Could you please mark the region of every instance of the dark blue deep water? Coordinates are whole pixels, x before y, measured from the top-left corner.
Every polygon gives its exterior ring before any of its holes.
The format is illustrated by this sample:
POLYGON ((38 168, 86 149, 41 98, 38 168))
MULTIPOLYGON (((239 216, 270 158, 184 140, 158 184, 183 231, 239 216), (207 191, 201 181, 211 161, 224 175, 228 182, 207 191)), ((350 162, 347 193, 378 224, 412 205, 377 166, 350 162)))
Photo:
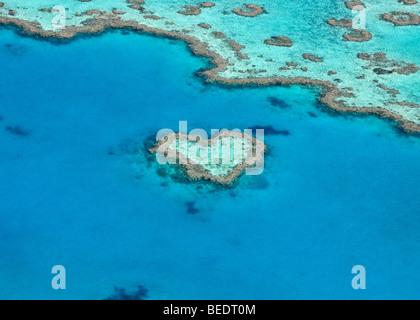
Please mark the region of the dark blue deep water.
POLYGON ((114 295, 114 286, 131 291, 142 285, 151 299, 265 299, 338 298, 364 299, 381 298, 420 298, 420 196, 420 139, 402 134, 389 122, 372 117, 339 116, 326 111, 316 103, 317 90, 298 87, 246 88, 228 89, 206 84, 193 73, 208 64, 206 60, 192 56, 183 43, 133 34, 110 33, 61 45, 21 37, 9 30, 1 30, 0 38, 0 298, 79 299, 102 299, 114 295), (271 126, 273 130, 266 132, 265 141, 270 150, 262 176, 243 176, 235 189, 223 190, 179 183, 158 174, 154 165, 144 158, 144 142, 162 128, 177 130, 179 120, 187 120, 189 128, 226 129, 271 126), (51 289, 51 267, 62 264, 67 270, 67 289, 58 291, 51 289), (351 268, 362 264, 367 270, 367 290, 353 290, 351 268))

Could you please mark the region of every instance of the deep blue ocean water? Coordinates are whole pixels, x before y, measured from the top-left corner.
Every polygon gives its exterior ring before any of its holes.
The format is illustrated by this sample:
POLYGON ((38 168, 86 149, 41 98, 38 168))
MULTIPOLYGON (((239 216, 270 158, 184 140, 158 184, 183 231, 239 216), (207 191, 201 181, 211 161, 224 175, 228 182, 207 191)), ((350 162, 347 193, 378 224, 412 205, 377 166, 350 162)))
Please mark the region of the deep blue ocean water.
POLYGON ((420 139, 399 133, 390 122, 371 117, 342 116, 327 112, 316 102, 317 90, 299 87, 242 88, 230 89, 206 84, 193 73, 208 64, 206 60, 192 55, 183 43, 134 34, 108 33, 98 37, 80 39, 61 45, 21 37, 9 30, 1 30, 0 38, 0 298, 75 299, 103 299, 113 294, 113 286, 134 290, 139 284, 147 289, 150 299, 327 299, 420 298, 420 196, 420 139), (189 128, 226 129, 271 126, 284 134, 266 134, 265 141, 269 148, 264 173, 260 176, 244 176, 235 189, 209 192, 159 176, 153 166, 148 166, 141 149, 134 157, 124 151, 140 146, 162 128, 177 129, 181 120, 187 120, 189 128), (51 289, 51 267, 62 264, 67 270, 67 290, 51 289), (367 290, 353 290, 351 268, 362 264, 367 270, 367 290), (270 97, 281 101, 280 106, 272 106, 270 97), (198 212, 188 214, 190 201, 198 212))

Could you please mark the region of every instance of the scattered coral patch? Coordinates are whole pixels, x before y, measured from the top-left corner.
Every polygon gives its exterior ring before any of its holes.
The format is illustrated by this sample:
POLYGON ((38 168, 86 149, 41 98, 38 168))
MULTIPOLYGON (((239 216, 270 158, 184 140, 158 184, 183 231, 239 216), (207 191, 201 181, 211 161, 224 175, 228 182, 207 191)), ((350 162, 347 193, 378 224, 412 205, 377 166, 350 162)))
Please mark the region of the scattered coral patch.
POLYGON ((344 40, 349 41, 356 42, 360 42, 369 41, 371 38, 372 40, 372 35, 369 31, 365 30, 363 30, 353 29, 350 33, 346 34, 343 35, 344 40))
POLYGON ((418 1, 414 0, 398 0, 398 2, 403 3, 405 5, 413 5, 418 3, 418 1))
POLYGON ((205 23, 201 23, 197 25, 200 27, 206 29, 210 29, 211 27, 211 25, 205 23))
POLYGON ((242 45, 233 40, 225 40, 225 41, 234 52, 235 50, 236 56, 240 59, 249 59, 249 57, 242 53, 241 50, 246 47, 242 45))
POLYGON ((347 18, 339 19, 333 18, 326 21, 329 25, 337 27, 352 27, 352 20, 347 18))
POLYGON ((390 88, 385 85, 381 84, 380 84, 378 85, 377 86, 377 87, 385 91, 393 97, 395 98, 398 94, 400 94, 399 90, 394 89, 390 88))
POLYGON ((161 19, 159 16, 155 15, 144 15, 143 17, 146 19, 158 20, 161 19))
POLYGON ((301 56, 303 56, 303 58, 314 62, 322 62, 325 60, 321 57, 319 57, 313 54, 309 53, 305 53, 301 56))
POLYGON ((387 21, 392 23, 396 26, 397 26, 420 25, 420 16, 414 13, 407 12, 403 12, 399 11, 399 12, 394 11, 394 12, 382 14, 381 17, 382 20, 387 21))
POLYGON ((127 12, 118 10, 115 8, 113 8, 112 13, 115 14, 122 15, 127 14, 125 13, 127 12))
POLYGON ((182 10, 178 11, 179 14, 188 15, 197 15, 201 14, 201 8, 198 6, 191 5, 187 5, 183 7, 186 10, 182 10))
POLYGON ((386 54, 382 52, 378 52, 371 55, 367 53, 359 53, 357 56, 359 59, 373 61, 386 61, 387 59, 386 54))
POLYGON ((346 1, 345 4, 348 9, 352 9, 357 6, 360 6, 365 8, 365 4, 363 2, 359 1, 346 1))
POLYGON ((282 36, 274 36, 270 38, 272 39, 266 39, 264 42, 265 44, 274 46, 278 46, 291 47, 293 44, 292 40, 290 38, 282 36))
POLYGON ((226 35, 224 33, 217 31, 212 32, 212 34, 217 38, 222 39, 226 38, 226 35))
POLYGON ((379 52, 372 55, 367 53, 360 53, 356 56, 360 59, 365 60, 370 62, 367 68, 372 70, 374 72, 379 75, 385 75, 395 73, 408 75, 409 74, 417 72, 419 69, 416 65, 402 61, 398 61, 392 60, 387 58, 385 53, 379 52))
POLYGON ((140 11, 142 13, 146 13, 146 11, 142 5, 146 4, 145 3, 145 1, 141 0, 126 0, 126 2, 130 4, 128 7, 132 8, 132 9, 140 11))
POLYGON ((238 8, 234 9, 233 12, 234 13, 241 16, 248 17, 255 17, 259 15, 264 13, 265 11, 261 6, 254 4, 248 4, 247 6, 246 4, 246 9, 238 8))
POLYGON ((200 7, 204 8, 208 8, 216 6, 215 5, 215 3, 209 2, 204 2, 200 4, 200 7))

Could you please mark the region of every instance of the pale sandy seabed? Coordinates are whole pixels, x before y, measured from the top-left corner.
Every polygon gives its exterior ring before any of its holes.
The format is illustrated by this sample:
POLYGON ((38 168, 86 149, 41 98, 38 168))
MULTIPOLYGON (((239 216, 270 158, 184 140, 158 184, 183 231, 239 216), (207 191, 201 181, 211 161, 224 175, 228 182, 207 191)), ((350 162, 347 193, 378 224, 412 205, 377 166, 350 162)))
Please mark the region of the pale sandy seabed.
POLYGON ((344 1, 328 0, 308 2, 304 0, 288 1, 253 1, 261 9, 255 17, 248 16, 248 10, 241 1, 213 1, 214 6, 199 1, 117 0, 90 1, 68 0, 7 0, 0 9, 1 24, 17 25, 40 35, 60 37, 72 35, 81 27, 80 31, 103 31, 98 26, 122 27, 135 25, 141 27, 135 29, 179 38, 192 44, 193 51, 212 58, 217 67, 205 74, 210 80, 233 84, 256 84, 267 85, 279 83, 292 84, 319 85, 325 89, 321 100, 332 108, 341 111, 373 113, 396 120, 408 132, 420 132, 420 73, 416 68, 420 63, 419 49, 420 45, 419 25, 397 26, 381 19, 381 14, 400 11, 420 14, 419 3, 408 5, 396 0, 368 0, 363 2, 366 8, 366 29, 372 36, 371 40, 361 42, 345 41, 343 36, 352 32, 350 28, 329 25, 326 20, 333 19, 353 18, 355 14, 345 5, 344 1), (66 10, 66 24, 67 30, 52 32, 52 20, 59 13, 52 13, 50 9, 61 4, 66 10), (286 37, 290 40, 285 47, 273 45, 272 37, 286 37), (375 59, 374 53, 383 52, 386 56, 382 59, 375 59), (369 53, 368 59, 358 59, 358 53, 369 53), (235 9, 243 11, 245 15, 234 14, 235 9))

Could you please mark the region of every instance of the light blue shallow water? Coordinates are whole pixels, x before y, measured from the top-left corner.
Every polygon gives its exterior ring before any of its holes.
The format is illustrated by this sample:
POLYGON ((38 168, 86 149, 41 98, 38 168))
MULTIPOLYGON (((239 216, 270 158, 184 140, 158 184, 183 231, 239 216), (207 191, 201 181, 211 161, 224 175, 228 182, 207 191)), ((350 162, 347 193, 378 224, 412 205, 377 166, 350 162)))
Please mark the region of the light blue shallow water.
POLYGON ((132 289, 141 284, 148 290, 151 299, 187 299, 420 298, 420 258, 419 171, 420 139, 399 134, 390 123, 372 117, 332 116, 315 103, 317 91, 299 87, 228 89, 205 84, 192 74, 207 62, 191 55, 182 43, 132 34, 113 33, 60 45, 20 37, 4 29, 0 34, 0 144, 0 298, 101 299, 112 295, 114 286, 132 289), (162 128, 177 129, 179 120, 187 120, 190 128, 244 128, 270 125, 279 130, 288 130, 290 135, 266 135, 265 141, 270 149, 263 176, 241 178, 238 188, 208 193, 158 176, 153 167, 148 167, 140 151, 135 167, 128 162, 131 158, 121 150, 142 142, 162 128), (51 268, 59 263, 67 269, 67 290, 56 291, 51 288, 51 268), (367 269, 367 290, 353 291, 351 268, 359 263, 367 269), (268 96, 283 100, 288 107, 278 109, 269 104, 268 96), (17 126, 29 134, 25 136, 10 133, 6 128, 17 126), (188 215, 186 202, 193 201, 199 213, 188 215))

